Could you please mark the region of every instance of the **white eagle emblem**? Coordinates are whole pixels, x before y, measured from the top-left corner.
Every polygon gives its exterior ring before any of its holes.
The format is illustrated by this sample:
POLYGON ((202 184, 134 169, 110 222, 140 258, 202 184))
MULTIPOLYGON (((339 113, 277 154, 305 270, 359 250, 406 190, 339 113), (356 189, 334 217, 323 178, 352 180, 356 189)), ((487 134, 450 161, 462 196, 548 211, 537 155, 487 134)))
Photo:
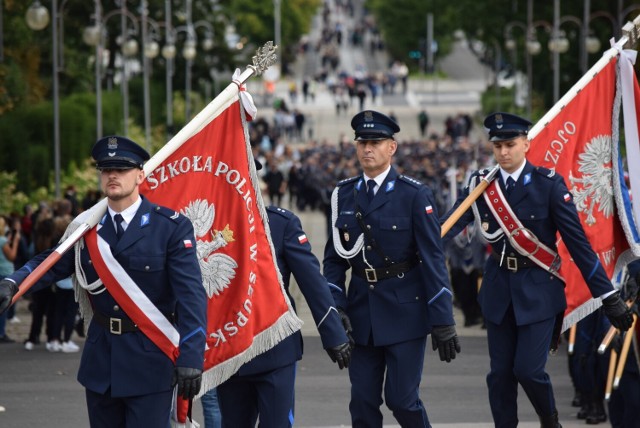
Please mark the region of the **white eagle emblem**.
POLYGON ((213 254, 219 249, 234 241, 233 232, 227 224, 222 231, 211 230, 215 217, 215 204, 209 204, 207 200, 198 199, 192 202, 180 212, 190 219, 194 227, 195 234, 197 239, 196 250, 202 274, 203 284, 209 298, 219 295, 229 286, 230 282, 235 276, 235 270, 238 266, 233 258, 225 254, 213 254), (211 232, 212 240, 208 242, 199 238, 206 237, 211 232))
POLYGON ((569 177, 572 187, 571 191, 577 210, 587 215, 586 223, 591 226, 597 222, 593 214, 595 208, 607 218, 612 217, 614 210, 614 202, 612 182, 611 137, 607 135, 598 135, 586 144, 584 152, 579 155, 579 166, 578 171, 582 173, 582 178, 577 178, 570 172, 569 177))

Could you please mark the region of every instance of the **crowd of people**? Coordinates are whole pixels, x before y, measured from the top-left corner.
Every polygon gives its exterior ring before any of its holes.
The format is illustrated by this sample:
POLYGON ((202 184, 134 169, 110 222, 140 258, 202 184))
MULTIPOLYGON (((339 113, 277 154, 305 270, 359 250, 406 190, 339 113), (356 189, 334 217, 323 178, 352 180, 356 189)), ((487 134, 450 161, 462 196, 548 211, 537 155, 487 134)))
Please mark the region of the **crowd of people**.
MULTIPOLYGON (((1 217, 0 230, 4 230, 7 242, 15 242, 15 251, 0 256, 11 262, 11 269, 0 273, 2 277, 7 276, 24 265, 34 255, 57 245, 71 220, 83 210, 88 208, 98 201, 99 191, 89 191, 80 202, 77 198, 75 187, 71 185, 67 187, 63 198, 51 202, 41 201, 35 209, 31 204, 25 205, 22 213, 9 213, 1 217)), ((27 307, 31 315, 31 323, 28 334, 24 341, 24 349, 30 351, 41 344, 43 329, 46 338, 45 347, 48 352, 76 353, 81 349, 72 339, 74 332, 80 337, 84 337, 83 323, 78 313, 78 306, 75 300, 71 277, 59 281, 53 282, 23 297, 28 303, 27 307)), ((17 324, 23 322, 15 313, 13 305, 10 310, 0 318, 4 317, 11 323, 17 324)), ((0 321, 0 343, 13 343, 14 339, 8 336, 0 321)))

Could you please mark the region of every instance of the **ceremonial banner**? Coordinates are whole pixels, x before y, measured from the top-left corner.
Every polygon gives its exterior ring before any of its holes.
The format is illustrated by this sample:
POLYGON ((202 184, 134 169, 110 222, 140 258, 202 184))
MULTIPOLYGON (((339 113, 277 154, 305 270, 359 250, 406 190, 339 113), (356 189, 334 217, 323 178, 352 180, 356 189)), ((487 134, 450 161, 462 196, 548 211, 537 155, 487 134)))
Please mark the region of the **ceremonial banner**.
MULTIPOLYGON (((245 110, 237 95, 229 101, 222 111, 149 174, 140 190, 151 202, 169 207, 188 217, 194 225, 197 253, 209 302, 208 307, 207 345, 202 393, 216 386, 234 374, 242 364, 271 348, 284 338, 300 329, 302 322, 297 318, 285 293, 275 259, 265 211, 249 143, 245 110)), ((184 404, 177 410, 184 411, 184 404)))
MULTIPOLYGON (((563 176, 566 184, 571 193, 587 237, 609 277, 613 278, 633 256, 618 217, 614 195, 614 175, 619 162, 612 149, 617 146, 619 107, 616 95, 616 67, 619 58, 615 57, 566 105, 533 137, 527 158, 534 164, 548 168, 563 176)), ((563 331, 599 307, 601 303, 599 299, 593 299, 579 271, 558 235, 558 252, 562 259, 561 274, 566 281, 567 308, 563 325, 563 331)))

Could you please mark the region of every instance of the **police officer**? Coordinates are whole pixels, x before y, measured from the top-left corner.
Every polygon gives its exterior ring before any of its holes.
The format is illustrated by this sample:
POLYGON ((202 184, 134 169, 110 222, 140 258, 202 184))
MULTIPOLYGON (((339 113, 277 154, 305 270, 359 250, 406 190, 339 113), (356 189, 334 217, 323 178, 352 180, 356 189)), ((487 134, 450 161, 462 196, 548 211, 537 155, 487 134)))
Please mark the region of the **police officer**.
POLYGON ((338 309, 346 312, 351 321, 355 343, 349 370, 351 389, 350 413, 354 427, 382 427, 381 406, 383 383, 386 403, 402 427, 429 427, 429 421, 424 407, 418 395, 427 336, 431 332, 434 350, 439 350, 441 360, 451 361, 460 350, 452 313, 452 298, 441 240, 435 201, 430 188, 411 178, 400 174, 390 164, 398 146, 393 135, 401 129, 394 121, 379 112, 367 110, 356 114, 351 121, 357 147, 357 156, 364 174, 339 182, 332 195, 332 234, 325 248, 324 273, 331 285, 338 309), (351 268, 351 280, 347 291, 345 276, 351 268))
MULTIPOLYGON (((278 428, 294 426, 294 389, 296 362, 302 358, 302 336, 299 331, 285 339, 273 348, 243 365, 235 375, 217 387, 223 426, 228 428, 247 427, 254 427, 259 416, 260 428, 278 428)), ((350 325, 348 319, 342 319, 336 308, 326 280, 321 274, 319 262, 311 251, 311 246, 297 216, 291 212, 275 206, 268 206, 267 211, 270 232, 278 265, 286 292, 295 310, 295 305, 289 289, 290 276, 293 274, 315 320, 324 347, 333 361, 338 363, 340 369, 348 367, 351 353, 351 346, 345 330, 350 325)), ((256 161, 256 167, 261 165, 256 161)))
MULTIPOLYGON (((612 285, 585 235, 570 194, 562 177, 547 169, 534 166, 525 159, 530 146, 527 135, 531 122, 512 114, 495 113, 488 116, 484 121, 500 171, 496 178, 495 188, 490 187, 485 191, 492 195, 488 202, 481 196, 475 203, 482 231, 491 242, 493 251, 486 264, 479 299, 486 325, 490 360, 490 371, 487 377, 490 404, 496 427, 514 427, 518 424, 517 413, 517 389, 520 382, 539 417, 542 427, 560 427, 551 383, 545 367, 557 316, 565 311, 566 305, 563 281, 556 275, 559 260, 556 256, 556 233, 560 233, 574 261, 579 268, 593 296, 602 297, 605 314, 617 328, 628 329, 632 321, 630 313, 612 285), (506 236, 502 231, 507 224, 515 224, 529 232, 506 236), (519 253, 514 247, 537 248, 529 254, 548 265, 544 269, 526 254, 519 253), (494 218, 492 210, 502 214, 494 218), (508 214, 507 205, 515 215, 508 214)), ((468 209, 445 236, 445 241, 454 236, 474 220, 474 210, 468 209)), ((469 194, 468 186, 451 210, 444 216, 443 222, 469 194)), ((474 187, 487 171, 480 171, 471 176, 470 187, 474 187)))
MULTIPOLYGON (((81 302, 85 299, 85 311, 93 309, 77 379, 85 387, 90 427, 169 427, 174 384, 178 385, 177 394, 185 398, 193 398, 200 389, 206 334, 206 295, 197 258, 193 226, 187 218, 169 209, 154 205, 139 194, 138 186, 144 180, 143 163, 150 158, 145 150, 126 137, 111 136, 98 140, 91 152, 99 171, 102 189, 107 198, 108 210, 96 228, 85 235, 84 245, 66 253, 43 277, 39 284, 49 284, 75 273, 87 281, 80 281, 85 289, 76 293, 81 302), (173 334, 172 342, 175 349, 161 343, 149 334, 155 328, 161 333, 173 334), (175 362, 167 355, 168 351, 176 355, 175 362), (135 303, 131 305, 125 301, 129 298, 135 303), (141 331, 142 320, 146 331, 141 331)), ((49 255, 51 249, 40 254, 0 283, 0 313, 7 308, 20 283, 49 255)))
MULTIPOLYGON (((640 354, 638 353, 640 340, 640 325, 637 320, 634 331, 629 330, 625 334, 634 334, 632 344, 629 348, 626 360, 618 386, 612 390, 608 406, 609 417, 612 428, 640 428, 640 419, 637 414, 640 407, 640 354)), ((635 260, 627 265, 629 276, 622 289, 623 299, 634 302, 633 309, 637 315, 640 304, 640 260, 635 260)), ((610 346, 609 359, 614 348, 617 355, 616 366, 618 365, 623 342, 625 338, 623 335, 616 335, 610 346)))

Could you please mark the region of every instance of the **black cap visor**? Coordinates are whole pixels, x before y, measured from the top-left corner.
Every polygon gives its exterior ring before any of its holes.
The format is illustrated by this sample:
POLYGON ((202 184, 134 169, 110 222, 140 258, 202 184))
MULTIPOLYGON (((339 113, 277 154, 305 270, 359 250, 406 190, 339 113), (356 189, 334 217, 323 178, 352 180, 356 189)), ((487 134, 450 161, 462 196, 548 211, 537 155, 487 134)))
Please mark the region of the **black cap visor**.
POLYGON ((363 134, 358 134, 355 139, 355 141, 380 141, 388 139, 393 139, 393 135, 389 135, 385 133, 367 133, 363 134))
POLYGON ((493 133, 490 137, 490 141, 495 142, 512 140, 520 136, 526 136, 527 134, 526 132, 518 130, 512 130, 508 131, 504 131, 493 133))
POLYGON ((107 170, 111 169, 124 170, 136 168, 141 169, 143 168, 143 165, 134 161, 134 160, 128 158, 116 157, 112 157, 114 158, 103 159, 96 163, 96 169, 101 170, 107 169, 107 170))

